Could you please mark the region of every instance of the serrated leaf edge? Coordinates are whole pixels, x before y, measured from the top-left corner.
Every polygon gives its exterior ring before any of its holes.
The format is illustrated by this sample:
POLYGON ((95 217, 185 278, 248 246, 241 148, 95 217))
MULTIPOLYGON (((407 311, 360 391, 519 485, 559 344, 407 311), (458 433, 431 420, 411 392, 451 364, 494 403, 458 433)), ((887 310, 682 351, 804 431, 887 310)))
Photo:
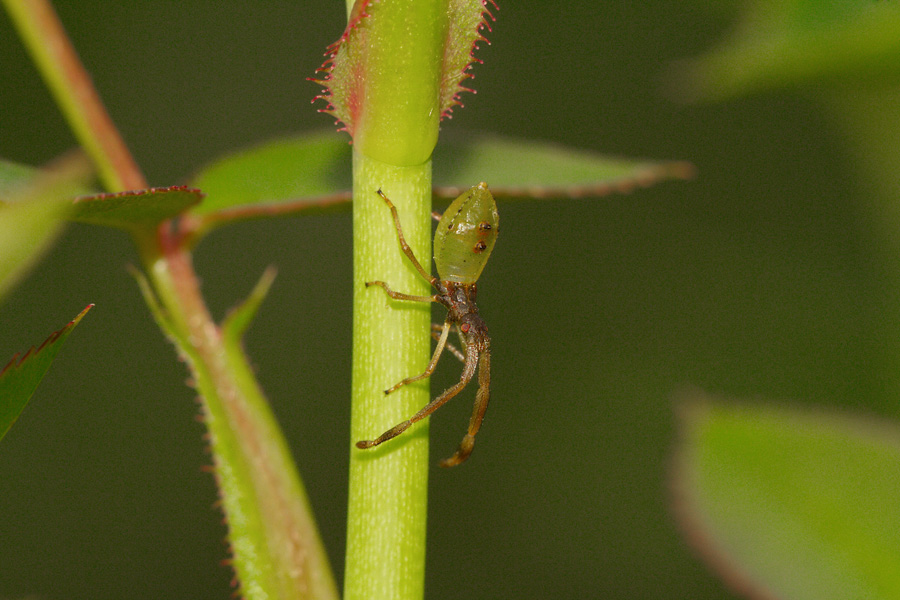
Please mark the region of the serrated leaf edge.
MULTIPOLYGON (((185 185, 177 185, 165 187, 156 187, 112 193, 103 193, 79 196, 72 201, 75 206, 82 204, 86 205, 90 203, 92 208, 103 208, 102 201, 123 198, 157 195, 176 192, 182 192, 195 195, 195 201, 185 207, 180 214, 184 214, 189 208, 201 202, 205 195, 201 190, 185 185)), ((147 225, 149 221, 135 221, 125 226, 121 225, 117 227, 128 229, 140 229, 147 225)), ((83 221, 90 223, 95 223, 76 214, 69 217, 73 221, 83 221)), ((169 218, 178 216, 173 214, 169 218)), ((156 225, 156 221, 151 224, 156 225)), ((162 218, 160 222, 166 219, 162 218)))
POLYGON ((38 355, 44 350, 72 330, 95 304, 92 303, 87 306, 71 321, 63 327, 49 336, 37 347, 33 346, 20 357, 19 353, 14 354, 12 358, 0 371, 0 377, 2 377, 8 372, 12 370, 21 368, 26 361, 38 355))

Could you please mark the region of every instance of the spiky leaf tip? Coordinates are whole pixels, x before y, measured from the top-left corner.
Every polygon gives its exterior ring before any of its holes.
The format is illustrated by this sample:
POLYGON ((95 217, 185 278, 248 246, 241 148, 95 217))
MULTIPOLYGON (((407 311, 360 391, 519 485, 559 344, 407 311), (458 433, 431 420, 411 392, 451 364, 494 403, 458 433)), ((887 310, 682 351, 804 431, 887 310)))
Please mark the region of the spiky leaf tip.
POLYGON ((2 439, 10 427, 14 424, 53 362, 67 337, 84 316, 94 305, 90 304, 63 328, 50 335, 40 346, 31 348, 23 355, 15 354, 12 358, 0 371, 0 439, 2 439))

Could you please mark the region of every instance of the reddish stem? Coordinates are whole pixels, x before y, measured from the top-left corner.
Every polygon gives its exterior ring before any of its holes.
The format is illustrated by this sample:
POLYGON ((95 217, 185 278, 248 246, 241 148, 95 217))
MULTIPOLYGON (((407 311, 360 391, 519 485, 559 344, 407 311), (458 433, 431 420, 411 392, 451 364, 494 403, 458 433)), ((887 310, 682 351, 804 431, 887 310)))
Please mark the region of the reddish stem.
POLYGON ((85 122, 101 152, 107 160, 124 189, 140 189, 148 187, 145 179, 120 135, 95 89, 89 75, 84 68, 55 11, 48 0, 31 0, 23 4, 23 9, 31 15, 31 21, 38 26, 43 49, 48 53, 51 64, 57 67, 62 89, 56 93, 65 93, 85 122))

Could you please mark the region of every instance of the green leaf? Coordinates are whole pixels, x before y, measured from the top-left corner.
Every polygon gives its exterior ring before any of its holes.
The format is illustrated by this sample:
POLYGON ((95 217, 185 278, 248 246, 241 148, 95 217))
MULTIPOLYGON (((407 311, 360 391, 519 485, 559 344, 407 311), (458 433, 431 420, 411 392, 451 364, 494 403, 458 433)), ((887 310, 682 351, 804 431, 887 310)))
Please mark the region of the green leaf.
POLYGON ((164 188, 154 188, 109 194, 100 194, 78 198, 75 203, 75 211, 72 219, 80 222, 129 230, 151 228, 163 221, 178 215, 200 202, 203 198, 203 192, 182 185, 164 188))
POLYGON ((685 402, 674 470, 676 506, 683 528, 702 554, 735 587, 761 596, 791 600, 865 599, 900 599, 900 426, 896 423, 820 410, 719 402, 696 394, 685 402))
MULTIPOLYGON (((451 199, 481 180, 488 182, 495 197, 534 197, 601 196, 648 186, 667 179, 685 179, 692 176, 694 170, 688 163, 647 161, 612 158, 544 143, 489 136, 468 136, 457 140, 441 141, 434 154, 436 196, 451 199)), ((191 181, 191 185, 203 189, 206 199, 190 211, 198 220, 198 228, 204 230, 226 222, 277 215, 349 209, 351 146, 331 132, 302 135, 269 143, 228 156, 200 171, 191 181)))
POLYGON ((2 439, 25 407, 58 353, 67 337, 84 316, 94 305, 90 304, 67 325, 47 338, 39 347, 28 350, 21 358, 16 354, 0 372, 0 439, 2 439))
POLYGON ((226 343, 226 353, 242 356, 243 351, 241 347, 242 337, 267 294, 275 278, 278 270, 270 266, 264 273, 248 298, 237 307, 227 316, 222 325, 223 338, 226 343))
POLYGON ((0 201, 6 202, 5 199, 19 191, 39 174, 39 170, 35 168, 17 163, 0 159, 0 201))
POLYGON ((546 197, 604 196, 613 193, 624 193, 669 179, 690 179, 693 175, 693 166, 684 162, 664 162, 610 157, 551 144, 517 139, 484 136, 463 140, 442 142, 435 153, 434 162, 436 192, 442 197, 453 198, 479 181, 486 181, 494 195, 525 198, 546 197))
POLYGON ((45 251, 49 249, 62 227, 71 207, 70 200, 58 200, 46 201, 30 201, 0 206, 0 297, 4 296, 31 268, 45 251))
POLYGON ((348 206, 351 183, 350 162, 351 148, 347 141, 332 132, 318 132, 271 142, 227 156, 200 171, 191 181, 191 185, 203 190, 205 197, 204 202, 192 208, 191 213, 195 215, 206 215, 236 209, 238 219, 244 206, 263 205, 274 209, 276 204, 309 201, 309 207, 315 206, 315 199, 329 196, 341 191, 348 191, 339 199, 339 204, 348 206))
POLYGON ((61 230, 65 220, 72 212, 71 198, 85 189, 85 182, 90 171, 88 163, 80 156, 67 159, 44 170, 35 169, 0 161, 0 299, 4 296, 30 269, 49 247, 61 230))
POLYGON ((733 36, 717 48, 681 66, 672 79, 680 93, 688 99, 722 99, 771 89, 828 84, 836 88, 847 84, 884 86, 900 83, 900 6, 895 2, 860 1, 850 2, 826 2, 810 0, 795 0, 791 2, 757 2, 745 17, 743 27, 735 28, 733 36))

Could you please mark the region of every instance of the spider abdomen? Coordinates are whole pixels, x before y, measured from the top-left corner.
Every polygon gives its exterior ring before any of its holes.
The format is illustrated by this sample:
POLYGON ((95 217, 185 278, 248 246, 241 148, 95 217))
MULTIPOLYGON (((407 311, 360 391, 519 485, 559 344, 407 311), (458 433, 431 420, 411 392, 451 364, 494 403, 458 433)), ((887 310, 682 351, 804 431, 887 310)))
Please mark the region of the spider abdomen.
POLYGON ((494 246, 499 229, 499 217, 495 201, 486 184, 482 182, 468 190, 455 199, 444 213, 438 225, 434 240, 434 259, 440 280, 461 283, 473 283, 478 280, 494 246))

